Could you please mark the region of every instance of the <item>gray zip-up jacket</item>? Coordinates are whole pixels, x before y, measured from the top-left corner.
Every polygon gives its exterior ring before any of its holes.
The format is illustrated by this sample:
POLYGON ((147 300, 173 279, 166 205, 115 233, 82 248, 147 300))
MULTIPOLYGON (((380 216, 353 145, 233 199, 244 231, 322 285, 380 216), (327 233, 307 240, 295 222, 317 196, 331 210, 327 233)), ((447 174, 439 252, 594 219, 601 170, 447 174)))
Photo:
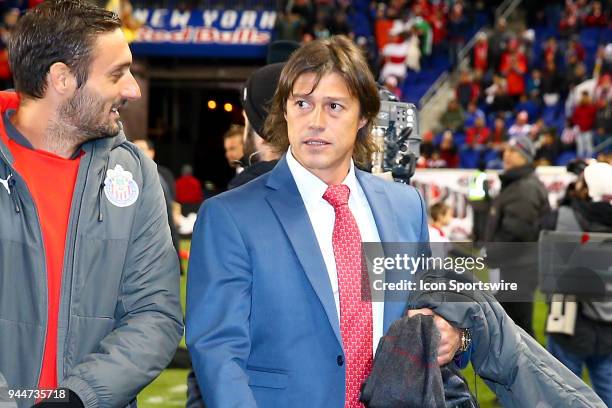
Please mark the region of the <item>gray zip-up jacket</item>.
MULTIPOLYGON (((154 379, 169 363, 183 334, 182 316, 179 299, 179 272, 177 255, 172 245, 162 191, 154 163, 146 157, 121 134, 117 137, 97 140, 84 144, 70 212, 62 277, 58 327, 57 369, 59 386, 71 389, 80 397, 86 407, 136 407, 136 394, 154 379), (112 204, 103 189, 108 169, 117 169, 118 165, 131 173, 139 191, 136 201, 129 206, 121 207, 112 204)), ((47 323, 47 281, 45 255, 40 224, 32 197, 24 181, 12 166, 13 158, 0 137, 0 300, 0 375, 4 376, 9 389, 36 389, 40 374, 47 323)), ((19 399, 18 407, 30 407, 35 401, 19 399)), ((49 174, 49 183, 62 183, 49 174)), ((116 193, 118 199, 126 199, 116 193)))

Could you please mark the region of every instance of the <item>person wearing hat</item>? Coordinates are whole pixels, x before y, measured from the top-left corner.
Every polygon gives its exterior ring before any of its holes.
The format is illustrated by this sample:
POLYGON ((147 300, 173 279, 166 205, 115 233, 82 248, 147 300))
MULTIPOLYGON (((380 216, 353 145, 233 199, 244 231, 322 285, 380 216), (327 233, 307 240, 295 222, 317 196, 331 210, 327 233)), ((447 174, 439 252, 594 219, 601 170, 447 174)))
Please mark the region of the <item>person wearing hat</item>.
POLYGON ((284 63, 275 63, 263 67, 255 71, 248 79, 242 91, 241 100, 244 109, 243 113, 245 121, 244 134, 245 156, 247 160, 247 166, 244 171, 234 177, 228 184, 228 189, 232 189, 244 184, 273 169, 278 161, 282 152, 279 152, 267 142, 267 138, 264 131, 264 124, 268 114, 268 107, 274 95, 284 63))
MULTIPOLYGON (((609 379, 612 368, 612 302, 581 302, 577 304, 564 296, 562 310, 570 310, 570 304, 578 307, 574 317, 573 333, 569 334, 551 325, 547 326, 548 337, 547 346, 548 351, 578 376, 582 377, 583 365, 587 367, 594 390, 608 406, 612 407, 612 384, 609 379)), ((588 164, 576 181, 575 192, 565 205, 561 206, 557 212, 555 231, 577 231, 605 233, 612 235, 612 165, 600 162, 588 164)))
POLYGON ((248 182, 273 169, 282 153, 277 151, 267 143, 267 137, 264 131, 264 124, 268 114, 268 109, 274 95, 284 63, 290 57, 291 53, 300 47, 299 43, 292 41, 280 40, 270 44, 267 55, 267 65, 255 71, 247 80, 242 90, 241 99, 245 123, 244 132, 244 141, 246 164, 245 170, 235 176, 228 184, 228 189, 233 189, 248 182))
MULTIPOLYGON (((494 243, 486 246, 490 266, 500 266, 502 280, 518 283, 519 292, 512 295, 505 293, 498 296, 500 302, 510 317, 527 332, 533 336, 532 320, 533 308, 533 296, 537 281, 535 254, 525 250, 514 256, 508 256, 508 252, 500 250, 501 243, 537 242, 543 217, 549 212, 548 192, 536 176, 533 161, 535 154, 534 144, 528 136, 518 135, 509 141, 503 153, 504 172, 500 176, 502 186, 499 195, 493 200, 489 212, 484 242, 494 243), (530 301, 517 301, 517 299, 530 301)), ((506 249, 509 250, 517 247, 517 245, 508 245, 506 249)))

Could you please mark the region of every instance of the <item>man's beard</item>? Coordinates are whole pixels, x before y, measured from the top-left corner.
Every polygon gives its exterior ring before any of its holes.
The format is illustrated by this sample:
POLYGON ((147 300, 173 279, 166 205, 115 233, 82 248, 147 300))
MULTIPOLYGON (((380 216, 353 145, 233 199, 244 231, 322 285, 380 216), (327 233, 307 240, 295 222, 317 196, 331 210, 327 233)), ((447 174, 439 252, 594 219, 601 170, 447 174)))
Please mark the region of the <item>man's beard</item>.
POLYGON ((106 103, 91 92, 82 87, 76 90, 74 95, 68 100, 60 105, 58 112, 58 124, 64 125, 65 129, 64 135, 79 143, 83 143, 87 141, 116 136, 120 130, 120 126, 110 119, 110 111, 107 111, 106 103))

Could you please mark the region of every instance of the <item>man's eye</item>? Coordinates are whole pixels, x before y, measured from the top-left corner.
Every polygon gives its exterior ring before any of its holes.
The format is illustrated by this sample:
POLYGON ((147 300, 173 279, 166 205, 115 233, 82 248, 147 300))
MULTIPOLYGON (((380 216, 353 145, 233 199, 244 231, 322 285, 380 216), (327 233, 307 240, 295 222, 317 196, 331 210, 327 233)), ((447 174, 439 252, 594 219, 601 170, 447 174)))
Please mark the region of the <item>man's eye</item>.
POLYGON ((308 107, 308 103, 306 101, 302 100, 298 100, 297 102, 296 100, 296 105, 300 108, 304 108, 308 107))
POLYGON ((334 111, 341 111, 343 109, 342 105, 341 105, 337 103, 332 103, 334 102, 330 103, 330 108, 334 111))

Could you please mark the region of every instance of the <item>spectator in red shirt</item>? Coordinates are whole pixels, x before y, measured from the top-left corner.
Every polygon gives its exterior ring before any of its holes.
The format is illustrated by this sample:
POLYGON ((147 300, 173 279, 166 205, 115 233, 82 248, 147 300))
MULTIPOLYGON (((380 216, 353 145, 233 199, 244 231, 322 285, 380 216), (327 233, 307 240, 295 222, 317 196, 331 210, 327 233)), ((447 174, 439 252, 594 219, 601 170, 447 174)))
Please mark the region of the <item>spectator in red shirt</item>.
POLYGON ((478 117, 475 121, 474 126, 466 130, 466 143, 471 147, 481 147, 485 146, 488 142, 490 137, 491 131, 485 126, 485 122, 482 117, 478 117))
POLYGON ((581 62, 585 60, 586 52, 584 48, 580 42, 578 36, 574 35, 571 39, 568 45, 566 52, 566 60, 572 54, 576 56, 577 61, 581 62))
POLYGON ((596 27, 605 28, 607 25, 607 18, 606 14, 602 12, 602 6, 600 1, 593 1, 591 12, 585 17, 584 24, 587 27, 596 27))
POLYGON ((447 35, 446 22, 446 17, 443 12, 443 10, 439 8, 435 8, 434 13, 429 16, 428 21, 432 28, 432 33, 433 39, 432 39, 434 50, 445 39, 447 35))
POLYGON ((386 44, 390 41, 389 34, 392 28, 394 23, 392 19, 386 17, 386 7, 383 3, 379 3, 376 12, 376 19, 374 27, 376 42, 379 50, 382 50, 386 44))
POLYGON ((572 5, 568 5, 564 13, 563 17, 559 23, 559 33, 562 39, 566 40, 577 31, 578 27, 578 17, 576 7, 572 5))
POLYGON ((482 72, 486 72, 488 68, 488 60, 489 56, 488 47, 487 36, 485 32, 479 32, 477 35, 477 40, 474 46, 473 53, 473 64, 474 69, 478 69, 482 71, 482 72))
POLYGON ((432 131, 425 131, 423 134, 423 139, 420 148, 420 156, 416 164, 416 168, 428 168, 428 162, 431 158, 433 154, 434 150, 433 139, 434 136, 432 131))
POLYGON ((592 132, 597 112, 596 105, 592 103, 588 91, 583 91, 581 94, 581 98, 579 103, 575 108, 572 117, 572 123, 579 127, 579 133, 577 136, 577 157, 588 158, 592 157, 593 151, 593 137, 592 132))
POLYGON ((203 200, 203 194, 201 184, 199 180, 193 176, 193 168, 189 165, 184 165, 181 172, 182 174, 176 181, 176 201, 182 204, 186 204, 199 205, 203 200))
POLYGON ((446 162, 448 168, 455 168, 458 166, 459 158, 458 154, 457 149, 454 142, 453 133, 448 130, 444 132, 439 151, 439 157, 446 162))
POLYGON ((525 82, 524 75, 527 70, 527 61, 525 55, 519 51, 517 42, 513 39, 510 43, 508 52, 503 55, 500 67, 500 71, 506 78, 508 95, 512 97, 517 102, 520 96, 525 92, 525 82))
POLYGON ((425 19, 428 20, 434 11, 434 7, 432 6, 428 0, 416 0, 412 7, 412 11, 414 15, 419 15, 425 19))
POLYGON ((490 143, 490 147, 494 149, 499 151, 503 149, 503 144, 508 138, 503 117, 496 117, 494 123, 492 131, 489 139, 490 143))
POLYGON ((460 104, 463 109, 467 109, 470 102, 474 102, 478 99, 479 93, 479 88, 477 84, 473 82, 470 72, 467 70, 462 70, 459 83, 456 89, 456 96, 457 100, 460 104))
POLYGON ((591 131, 595 120, 595 116, 597 111, 596 107, 591 101, 588 91, 583 91, 581 94, 581 98, 578 105, 575 108, 573 113, 572 118, 573 123, 579 126, 581 132, 591 131))
POLYGON ((545 64, 549 61, 552 61, 555 65, 559 65, 562 61, 562 55, 558 47, 558 43, 554 37, 550 37, 546 42, 543 49, 543 57, 545 64))

